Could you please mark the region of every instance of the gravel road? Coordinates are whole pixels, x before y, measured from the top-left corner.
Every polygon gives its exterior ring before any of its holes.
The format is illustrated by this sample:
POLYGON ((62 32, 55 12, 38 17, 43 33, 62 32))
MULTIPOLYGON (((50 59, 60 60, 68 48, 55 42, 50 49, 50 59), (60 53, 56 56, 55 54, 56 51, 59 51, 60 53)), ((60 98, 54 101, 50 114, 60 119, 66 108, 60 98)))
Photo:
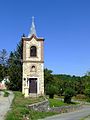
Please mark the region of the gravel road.
POLYGON ((83 109, 73 112, 67 113, 63 113, 59 115, 51 116, 53 117, 48 117, 42 120, 80 120, 80 119, 85 117, 86 116, 90 115, 90 105, 85 105, 84 104, 83 109))
POLYGON ((0 120, 4 120, 5 118, 5 116, 7 112, 10 108, 12 101, 14 97, 14 96, 13 92, 9 91, 10 95, 7 97, 3 97, 3 93, 4 92, 0 91, 0 120))

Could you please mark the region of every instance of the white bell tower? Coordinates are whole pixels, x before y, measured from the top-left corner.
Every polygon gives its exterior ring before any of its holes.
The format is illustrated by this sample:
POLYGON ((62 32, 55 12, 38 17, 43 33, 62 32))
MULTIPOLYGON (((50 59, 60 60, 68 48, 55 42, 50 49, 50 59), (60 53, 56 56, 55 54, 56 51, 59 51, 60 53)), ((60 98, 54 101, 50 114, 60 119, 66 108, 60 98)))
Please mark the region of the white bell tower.
POLYGON ((26 97, 27 97, 32 96, 30 97, 40 96, 44 95, 44 54, 43 50, 44 46, 44 39, 42 38, 38 38, 36 34, 35 24, 34 23, 34 17, 32 17, 32 23, 30 31, 30 35, 29 33, 28 37, 22 37, 23 47, 23 70, 22 85, 22 92, 25 96, 26 97))

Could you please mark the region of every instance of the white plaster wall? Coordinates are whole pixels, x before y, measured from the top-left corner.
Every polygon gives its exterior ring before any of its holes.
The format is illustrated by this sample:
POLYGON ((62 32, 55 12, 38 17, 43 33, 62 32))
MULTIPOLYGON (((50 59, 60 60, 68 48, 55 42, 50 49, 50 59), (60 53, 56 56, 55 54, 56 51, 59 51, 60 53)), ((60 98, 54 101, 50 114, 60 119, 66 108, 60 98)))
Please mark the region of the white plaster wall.
POLYGON ((23 63, 23 80, 24 78, 26 78, 25 82, 24 79, 23 81, 23 91, 25 87, 28 87, 29 90, 29 81, 27 86, 27 79, 28 78, 32 78, 33 77, 38 78, 38 82, 37 80, 38 84, 37 82, 38 86, 37 85, 38 89, 38 94, 44 94, 44 64, 42 63, 33 63, 27 62, 29 63, 23 63), (31 72, 30 69, 32 65, 35 65, 36 67, 36 72, 31 72), (25 85, 26 83, 26 86, 24 86, 25 85))
POLYGON ((26 41, 26 46, 25 44, 26 48, 23 49, 25 50, 24 53, 26 57, 24 62, 23 63, 23 73, 22 88, 23 95, 24 93, 26 98, 27 97, 30 95, 27 93, 29 89, 29 82, 27 82, 27 78, 31 78, 33 77, 37 78, 37 94, 40 95, 44 95, 44 63, 40 63, 41 59, 41 44, 42 46, 41 41, 37 41, 35 38, 31 38, 33 39, 29 41, 26 41), (30 47, 32 46, 36 46, 37 48, 37 57, 30 57, 30 47), (36 66, 36 71, 34 72, 29 71, 31 70, 31 67, 32 65, 36 66), (26 80, 23 79, 26 78, 26 80), (33 62, 34 61, 36 62, 33 62))

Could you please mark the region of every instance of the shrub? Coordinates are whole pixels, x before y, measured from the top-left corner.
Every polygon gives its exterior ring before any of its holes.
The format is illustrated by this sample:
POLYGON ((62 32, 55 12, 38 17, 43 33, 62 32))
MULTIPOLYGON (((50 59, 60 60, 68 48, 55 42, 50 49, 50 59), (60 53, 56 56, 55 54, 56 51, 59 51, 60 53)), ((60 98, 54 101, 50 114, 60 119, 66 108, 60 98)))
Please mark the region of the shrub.
POLYGON ((58 90, 58 89, 55 85, 51 84, 48 84, 46 90, 46 94, 50 96, 48 97, 53 99, 54 98, 54 94, 57 94, 58 90))
POLYGON ((87 98, 87 101, 90 102, 90 88, 86 88, 85 90, 85 94, 87 98))
POLYGON ((71 88, 67 88, 64 93, 64 103, 71 103, 71 99, 75 94, 75 90, 74 90, 71 88))
POLYGON ((85 91, 85 95, 90 98, 90 88, 86 88, 85 91))
POLYGON ((4 97, 8 97, 9 96, 9 92, 5 91, 4 92, 4 97))

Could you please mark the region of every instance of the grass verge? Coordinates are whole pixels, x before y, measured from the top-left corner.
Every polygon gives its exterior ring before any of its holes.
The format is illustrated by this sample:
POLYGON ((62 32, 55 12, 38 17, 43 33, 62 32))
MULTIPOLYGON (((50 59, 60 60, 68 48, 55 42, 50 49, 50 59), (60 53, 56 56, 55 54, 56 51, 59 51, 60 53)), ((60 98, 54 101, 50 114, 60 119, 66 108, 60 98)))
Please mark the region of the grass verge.
POLYGON ((35 98, 24 98, 24 96, 20 93, 22 92, 14 92, 15 96, 13 102, 12 103, 12 107, 11 111, 8 112, 6 116, 6 119, 4 120, 25 120, 23 118, 25 115, 29 117, 29 120, 35 120, 43 118, 49 116, 56 114, 57 113, 51 112, 45 112, 31 111, 25 106, 28 105, 39 102, 44 100, 44 98, 43 97, 35 98))

